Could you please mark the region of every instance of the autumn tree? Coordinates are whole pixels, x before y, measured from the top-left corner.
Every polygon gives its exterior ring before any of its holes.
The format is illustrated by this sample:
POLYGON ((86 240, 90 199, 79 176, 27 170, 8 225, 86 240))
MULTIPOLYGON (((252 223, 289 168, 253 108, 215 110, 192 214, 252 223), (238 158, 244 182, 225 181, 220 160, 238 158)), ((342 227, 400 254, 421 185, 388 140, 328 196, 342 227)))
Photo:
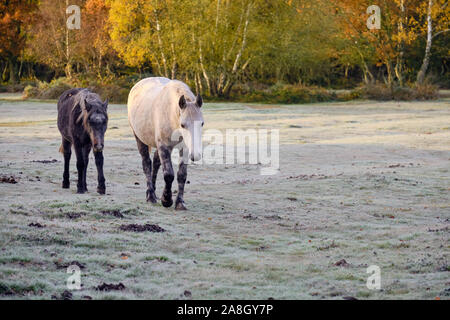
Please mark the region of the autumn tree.
POLYGON ((0 59, 6 62, 5 67, 3 71, 2 78, 4 81, 6 78, 6 71, 9 70, 9 82, 14 83, 18 81, 19 72, 18 67, 18 63, 25 47, 27 36, 27 27, 35 20, 35 12, 37 9, 38 1, 32 0, 9 0, 9 1, 0 1, 0 59))
MULTIPOLYGON (((450 25, 450 7, 447 0, 429 0, 424 2, 417 8, 419 17, 426 17, 426 44, 424 56, 422 64, 417 76, 417 84, 423 83, 428 67, 430 61, 432 44, 433 39, 443 33, 450 31, 449 27, 450 25)), ((418 24, 419 30, 421 29, 418 24)))
MULTIPOLYGON (((82 43, 81 41, 83 29, 83 20, 81 23, 81 29, 68 29, 66 24, 68 16, 66 10, 68 1, 41 0, 40 3, 37 22, 32 26, 32 36, 29 42, 28 48, 32 57, 38 62, 49 66, 59 74, 63 73, 68 77, 72 77, 72 67, 79 59, 82 43)), ((83 2, 80 0, 71 2, 71 4, 82 6, 83 2)))
POLYGON ((116 54, 112 47, 109 35, 109 30, 110 26, 108 25, 109 7, 104 0, 87 0, 81 12, 83 25, 80 37, 80 57, 84 67, 84 72, 90 72, 91 70, 99 76, 101 76, 106 73, 111 72, 110 67, 113 63, 119 64, 116 58, 116 54))

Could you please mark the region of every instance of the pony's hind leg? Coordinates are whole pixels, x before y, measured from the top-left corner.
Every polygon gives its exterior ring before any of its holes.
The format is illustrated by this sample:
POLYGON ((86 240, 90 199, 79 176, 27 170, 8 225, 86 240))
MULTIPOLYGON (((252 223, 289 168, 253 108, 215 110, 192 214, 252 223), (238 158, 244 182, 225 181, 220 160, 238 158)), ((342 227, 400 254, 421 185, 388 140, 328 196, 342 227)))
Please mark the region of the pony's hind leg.
POLYGON ((158 171, 160 167, 161 163, 158 151, 157 149, 154 154, 153 161, 152 178, 153 190, 156 191, 156 182, 158 171))
POLYGON ((162 197, 161 198, 161 202, 164 207, 169 207, 173 205, 171 186, 172 188, 172 183, 174 179, 174 173, 171 160, 171 150, 165 146, 158 146, 158 151, 163 169, 165 185, 162 197))
POLYGON ((152 174, 152 164, 149 153, 149 147, 145 144, 135 135, 136 140, 139 152, 142 158, 142 162, 143 170, 146 176, 147 181, 147 185, 146 198, 148 202, 156 203, 156 197, 153 186, 151 172, 152 174))
POLYGON ((62 138, 62 144, 60 150, 63 154, 64 158, 64 170, 63 177, 62 188, 66 188, 65 189, 70 187, 70 181, 69 179, 70 175, 69 171, 71 154, 71 149, 72 143, 64 138, 62 138))
POLYGON ((175 209, 178 210, 186 210, 184 203, 183 197, 184 193, 184 189, 187 176, 187 165, 184 161, 183 154, 183 149, 180 149, 180 157, 179 168, 177 174, 178 190, 177 197, 175 203, 175 209))

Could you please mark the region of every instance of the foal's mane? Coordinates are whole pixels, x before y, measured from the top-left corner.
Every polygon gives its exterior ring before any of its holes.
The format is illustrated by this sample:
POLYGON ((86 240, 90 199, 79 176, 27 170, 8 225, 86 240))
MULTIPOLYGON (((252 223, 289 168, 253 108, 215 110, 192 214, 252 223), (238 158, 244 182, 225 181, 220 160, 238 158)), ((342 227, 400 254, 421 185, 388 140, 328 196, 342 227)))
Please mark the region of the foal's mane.
POLYGON ((90 115, 95 112, 99 112, 103 114, 107 117, 107 113, 102 101, 100 97, 95 93, 91 92, 87 89, 83 89, 75 95, 74 100, 74 105, 72 111, 74 111, 79 105, 81 112, 76 121, 78 124, 82 119, 83 125, 88 132, 90 128, 88 121, 90 115), (90 109, 88 112, 86 105, 90 105, 90 109))

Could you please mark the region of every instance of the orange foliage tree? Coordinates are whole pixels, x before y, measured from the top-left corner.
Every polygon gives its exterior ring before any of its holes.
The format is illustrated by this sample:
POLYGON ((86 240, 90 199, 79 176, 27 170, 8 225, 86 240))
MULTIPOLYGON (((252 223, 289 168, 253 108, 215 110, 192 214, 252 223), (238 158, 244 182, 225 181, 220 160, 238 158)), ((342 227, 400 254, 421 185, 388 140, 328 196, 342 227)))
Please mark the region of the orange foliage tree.
POLYGON ((4 81, 6 78, 6 70, 9 70, 9 82, 14 83, 18 81, 18 58, 22 55, 25 45, 27 36, 26 27, 31 24, 35 17, 34 14, 37 8, 38 1, 32 0, 9 0, 9 1, 0 1, 0 59, 7 62, 4 69, 2 77, 4 81))

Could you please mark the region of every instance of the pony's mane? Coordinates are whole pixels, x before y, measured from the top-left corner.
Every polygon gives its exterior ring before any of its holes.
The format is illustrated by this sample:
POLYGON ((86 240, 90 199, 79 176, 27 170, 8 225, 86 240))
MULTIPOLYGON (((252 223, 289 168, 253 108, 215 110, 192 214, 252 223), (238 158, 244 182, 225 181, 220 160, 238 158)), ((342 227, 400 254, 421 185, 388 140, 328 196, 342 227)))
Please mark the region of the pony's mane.
POLYGON ((86 89, 83 89, 75 95, 74 100, 74 104, 73 111, 79 106, 81 112, 76 121, 77 123, 83 120, 83 125, 88 132, 90 128, 88 121, 90 115, 95 112, 99 112, 103 114, 107 117, 107 113, 102 101, 99 95, 90 91, 86 89), (87 110, 86 105, 90 105, 90 111, 87 110))

